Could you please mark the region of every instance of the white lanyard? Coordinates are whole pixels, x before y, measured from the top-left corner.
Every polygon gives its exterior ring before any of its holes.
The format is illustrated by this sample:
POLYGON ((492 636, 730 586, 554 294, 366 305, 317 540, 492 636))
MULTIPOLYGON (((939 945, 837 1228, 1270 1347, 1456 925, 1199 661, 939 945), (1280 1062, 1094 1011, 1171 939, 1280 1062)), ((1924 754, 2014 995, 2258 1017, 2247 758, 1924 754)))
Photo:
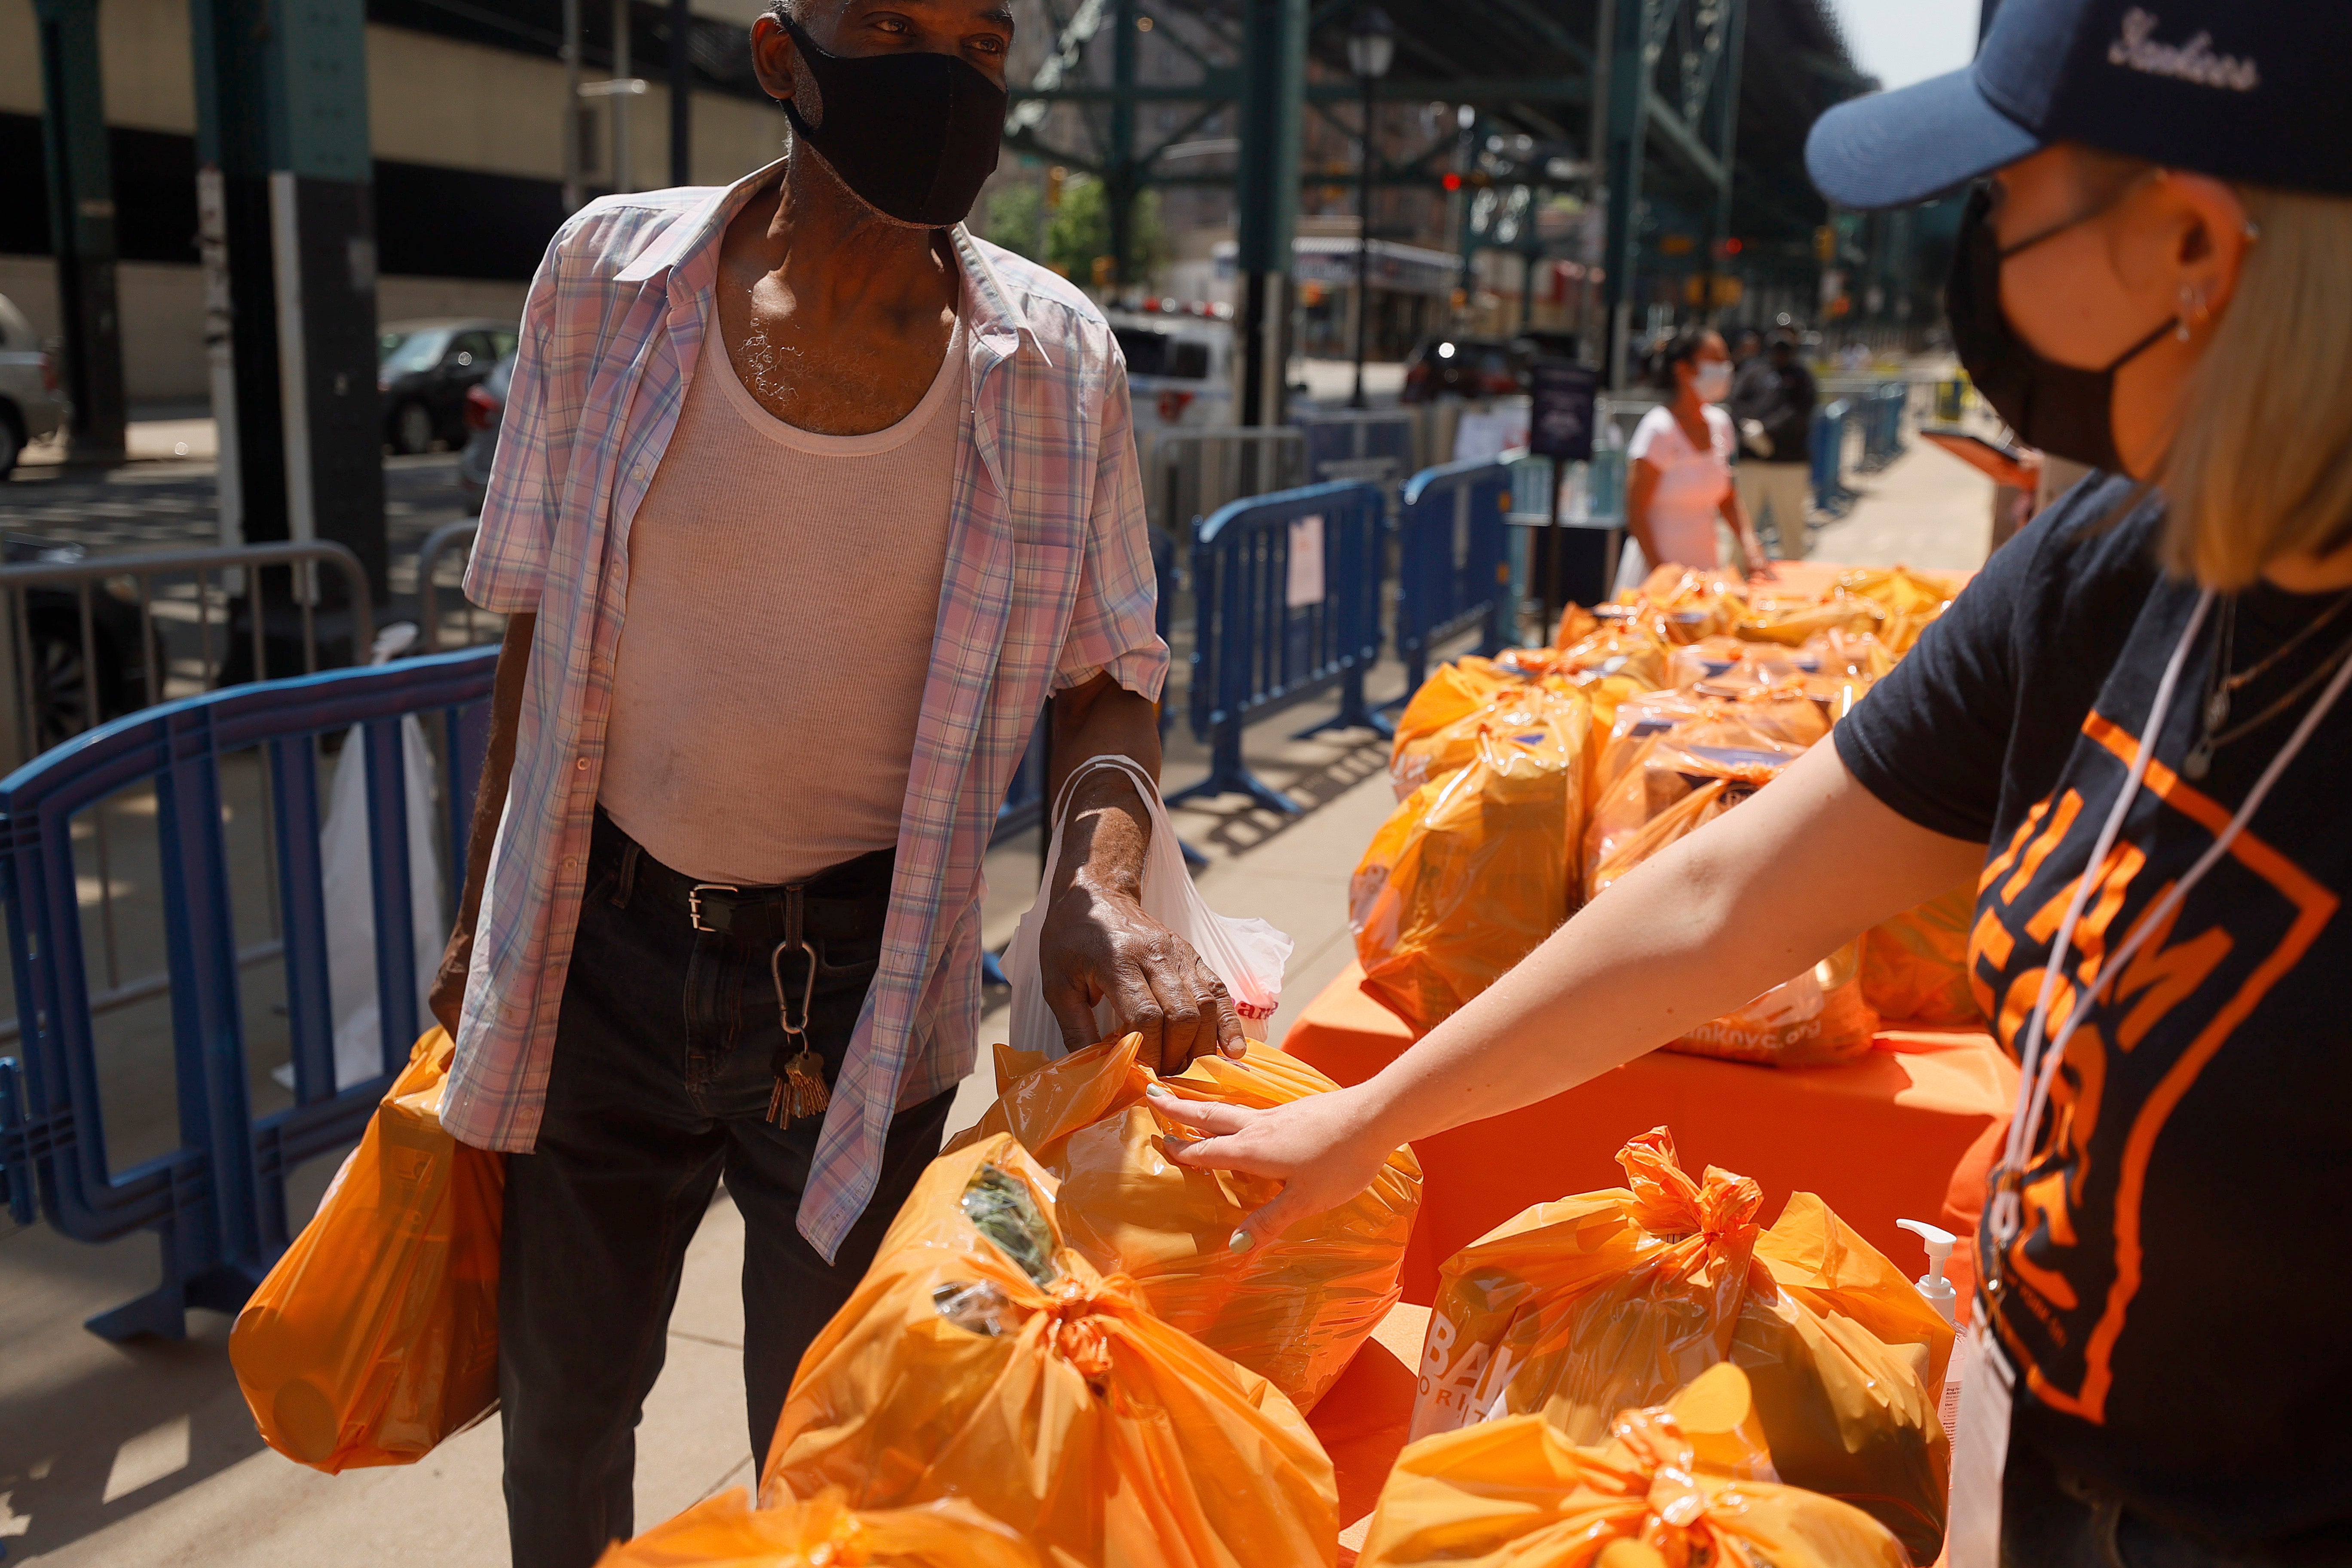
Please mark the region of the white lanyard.
POLYGON ((2080 992, 2054 1037, 2047 1037, 2047 1021, 2080 919, 2145 779, 2184 665, 2216 595, 2210 590, 2201 595, 2163 674, 2127 776, 2074 890, 2051 952, 2036 1005, 2027 1022, 2021 1051, 2019 1091, 2000 1163, 1992 1173, 1990 1268, 1978 1297, 1972 1355, 1953 1457, 1954 1485, 1947 1557, 1948 1568, 1992 1568, 1999 1561, 2000 1486, 2008 1443, 2012 1373, 1990 1320, 1989 1294, 1999 1288, 2000 1267, 2021 1224, 2021 1175, 2064 1050, 2099 991, 2166 923, 2191 889, 2225 856, 2276 782, 2352 680, 2352 660, 2347 658, 2258 779, 2228 825, 2175 886, 2145 913, 2126 942, 2109 955, 2080 992))

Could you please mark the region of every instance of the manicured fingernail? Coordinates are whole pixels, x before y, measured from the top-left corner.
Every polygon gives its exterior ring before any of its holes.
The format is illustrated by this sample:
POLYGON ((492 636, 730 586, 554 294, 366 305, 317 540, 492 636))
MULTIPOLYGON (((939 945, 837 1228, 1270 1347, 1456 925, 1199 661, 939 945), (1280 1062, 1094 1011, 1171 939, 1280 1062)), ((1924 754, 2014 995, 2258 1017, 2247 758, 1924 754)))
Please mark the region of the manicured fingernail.
POLYGON ((1155 1081, 1146 1087, 1145 1092, 1147 1096, 1160 1099, 1171 1100, 1175 1098, 1162 1084, 1155 1081))
POLYGON ((1229 1241, 1229 1249, 1236 1254, 1247 1252, 1252 1245, 1252 1238, 1246 1229, 1236 1229, 1232 1235, 1229 1241))

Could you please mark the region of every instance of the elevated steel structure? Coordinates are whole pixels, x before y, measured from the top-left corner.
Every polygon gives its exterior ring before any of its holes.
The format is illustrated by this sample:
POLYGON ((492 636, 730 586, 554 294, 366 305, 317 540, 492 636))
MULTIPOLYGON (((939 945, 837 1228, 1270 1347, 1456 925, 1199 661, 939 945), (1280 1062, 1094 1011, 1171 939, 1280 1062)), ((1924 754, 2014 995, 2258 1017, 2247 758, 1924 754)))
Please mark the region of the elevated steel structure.
MULTIPOLYGON (((1664 213, 1705 235, 1701 270, 1711 272, 1733 237, 1751 233, 1799 254, 1822 214, 1801 174, 1801 137, 1819 110, 1865 87, 1821 0, 1381 0, 1397 28, 1396 68, 1376 87, 1381 100, 1472 105, 1490 131, 1576 152, 1514 174, 1514 184, 1574 192, 1604 209, 1608 369, 1622 383, 1631 313, 1664 213)), ((1298 188, 1331 178, 1298 166, 1300 117, 1317 113, 1354 137, 1362 131, 1344 110, 1363 90, 1345 71, 1345 32, 1360 0, 1038 0, 1055 34, 1041 68, 1013 88, 1007 146, 1101 178, 1110 207, 1114 272, 1127 278, 1133 263, 1132 202, 1146 186, 1230 183, 1236 194, 1245 357, 1256 379, 1244 388, 1244 420, 1277 417, 1278 403, 1263 386, 1271 334, 1278 334, 1298 188), (1233 172, 1201 174, 1168 165, 1164 155, 1222 120, 1239 146, 1233 172), (1145 29, 1190 65, 1186 80, 1139 80, 1138 37, 1145 29), (1198 109, 1148 147, 1139 143, 1137 108, 1174 103, 1198 109), (1092 146, 1074 146, 1047 133, 1052 109, 1078 108, 1092 146)), ((1380 185, 1441 189, 1458 159, 1461 138, 1451 129, 1400 156, 1377 153, 1368 177, 1380 185)))

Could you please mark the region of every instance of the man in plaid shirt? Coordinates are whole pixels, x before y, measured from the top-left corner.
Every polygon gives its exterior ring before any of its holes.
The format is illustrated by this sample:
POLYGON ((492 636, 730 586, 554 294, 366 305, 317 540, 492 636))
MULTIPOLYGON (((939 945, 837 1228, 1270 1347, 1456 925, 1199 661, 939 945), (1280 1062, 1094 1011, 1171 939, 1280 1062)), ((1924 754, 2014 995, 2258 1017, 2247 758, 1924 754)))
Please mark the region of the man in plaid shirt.
MULTIPOLYGON (((442 1119, 464 1141, 508 1152, 499 1374, 513 1561, 526 1568, 583 1568, 632 1527, 634 1426, 658 1372, 685 1248, 722 1174, 746 1221, 744 1355, 752 1452, 763 1455, 799 1355, 851 1289, 940 1137, 977 1044, 981 864, 997 808, 1045 703, 1054 710, 1049 800, 1087 758, 1120 754, 1158 773, 1156 701, 1165 671, 1123 363, 1100 313, 1065 280, 971 237, 960 223, 996 158, 1012 18, 997 0, 787 0, 751 28, 759 79, 793 121, 788 156, 728 188, 601 199, 563 226, 536 278, 467 592, 509 617, 461 915, 433 1000, 459 1046, 442 1119)), ((1091 1042, 1101 1000, 1172 1069, 1202 1051, 1240 1049, 1240 1020, 1217 977, 1137 901, 1150 818, 1126 773, 1103 767, 1071 789, 1041 949, 1047 998, 1071 1045, 1091 1042)))

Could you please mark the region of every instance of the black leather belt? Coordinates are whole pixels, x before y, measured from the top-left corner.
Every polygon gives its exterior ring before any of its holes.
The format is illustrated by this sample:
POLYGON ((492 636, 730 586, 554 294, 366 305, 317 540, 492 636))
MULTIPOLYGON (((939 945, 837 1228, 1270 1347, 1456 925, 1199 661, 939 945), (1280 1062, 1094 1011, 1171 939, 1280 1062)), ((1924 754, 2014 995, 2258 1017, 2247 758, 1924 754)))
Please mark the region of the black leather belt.
POLYGON ((887 910, 896 852, 879 850, 829 868, 804 881, 763 887, 697 880, 646 856, 600 808, 594 827, 601 848, 620 853, 621 902, 642 897, 683 911, 693 928, 767 955, 784 1035, 772 1058, 775 1085, 766 1119, 779 1126, 825 1111, 830 1099, 823 1060, 806 1034, 821 957, 810 936, 823 940, 835 925, 846 935, 887 910), (786 970, 798 967, 798 985, 788 984, 786 970))

